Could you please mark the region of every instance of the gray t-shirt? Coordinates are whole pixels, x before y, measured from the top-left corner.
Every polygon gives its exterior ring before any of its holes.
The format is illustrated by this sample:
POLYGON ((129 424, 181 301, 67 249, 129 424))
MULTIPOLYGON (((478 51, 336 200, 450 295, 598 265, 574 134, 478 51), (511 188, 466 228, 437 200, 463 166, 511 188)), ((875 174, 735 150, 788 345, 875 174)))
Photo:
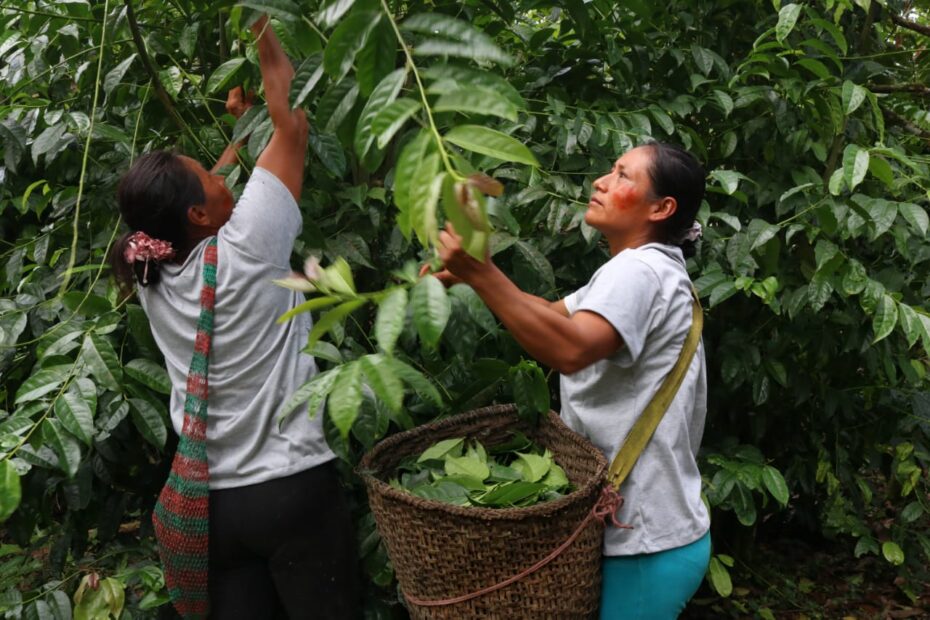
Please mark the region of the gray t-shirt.
MULTIPOLYGON (((613 355, 572 374, 561 376, 561 416, 568 426, 588 438, 612 461, 629 431, 676 362, 692 322, 691 284, 680 248, 654 243, 620 252, 598 270, 587 285, 564 299, 570 315, 582 309, 605 317, 621 336, 624 345, 613 355)), ((653 553, 689 544, 704 535, 709 527, 709 515, 701 499, 701 479, 696 462, 706 414, 706 377, 703 343, 697 351, 674 400, 620 490, 625 499, 617 519, 633 526, 632 530, 607 527, 603 554, 613 556, 653 553)))
MULTIPOLYGON (((256 167, 227 223, 219 230, 215 322, 209 370, 207 449, 211 489, 240 487, 294 474, 335 458, 325 441, 319 416, 311 421, 304 406, 293 413, 279 430, 277 418, 282 406, 294 391, 317 372, 314 358, 302 353, 311 325, 310 313, 303 313, 282 324, 275 323, 280 315, 305 300, 301 294, 272 284, 272 280, 290 275, 289 258, 303 220, 293 197, 280 180, 267 170, 256 167)), ((161 266, 161 280, 157 285, 139 288, 139 296, 158 345, 164 355, 172 385, 170 411, 175 430, 181 433, 186 379, 191 360, 199 315, 205 240, 180 264, 166 263, 161 266)))

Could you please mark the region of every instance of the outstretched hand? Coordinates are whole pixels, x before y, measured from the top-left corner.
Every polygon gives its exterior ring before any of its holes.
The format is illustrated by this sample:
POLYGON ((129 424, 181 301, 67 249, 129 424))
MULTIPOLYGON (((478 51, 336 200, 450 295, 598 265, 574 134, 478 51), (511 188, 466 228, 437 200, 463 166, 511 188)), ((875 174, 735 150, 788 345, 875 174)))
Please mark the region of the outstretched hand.
POLYGON ((242 86, 236 86, 228 92, 227 98, 225 106, 228 113, 239 119, 252 105, 253 93, 251 92, 245 96, 242 86))
POLYGON ((464 282, 473 284, 494 269, 489 252, 486 254, 484 262, 477 260, 465 251, 462 245, 462 237, 456 233, 455 229, 451 222, 447 222, 445 229, 439 232, 438 254, 443 263, 444 269, 441 273, 445 272, 450 275, 440 277, 440 281, 450 280, 454 278, 456 282, 464 282))

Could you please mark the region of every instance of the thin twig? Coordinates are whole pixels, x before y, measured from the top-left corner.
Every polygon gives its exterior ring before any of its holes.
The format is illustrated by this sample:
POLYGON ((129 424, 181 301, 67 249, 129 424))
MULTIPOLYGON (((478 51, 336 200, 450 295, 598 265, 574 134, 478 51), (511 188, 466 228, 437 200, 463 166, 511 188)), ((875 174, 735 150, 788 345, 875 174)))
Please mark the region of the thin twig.
POLYGON ((891 18, 894 23, 902 27, 926 36, 930 36, 930 26, 929 26, 908 20, 901 16, 891 12, 891 18))

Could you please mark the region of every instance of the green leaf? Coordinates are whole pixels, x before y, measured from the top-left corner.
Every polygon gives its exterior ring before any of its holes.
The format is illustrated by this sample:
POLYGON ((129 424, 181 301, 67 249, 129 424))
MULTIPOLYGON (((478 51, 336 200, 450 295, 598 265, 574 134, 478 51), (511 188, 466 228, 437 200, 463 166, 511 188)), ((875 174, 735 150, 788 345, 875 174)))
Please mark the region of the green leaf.
POLYGON ((377 314, 374 327, 374 334, 380 348, 389 355, 393 352, 395 344, 405 324, 408 300, 408 294, 406 289, 401 287, 394 287, 379 301, 377 314))
POLYGON ((873 344, 887 337, 893 330, 897 323, 898 315, 897 305, 892 297, 887 294, 883 294, 873 317, 873 321, 872 325, 874 334, 873 344))
POLYGON ((366 299, 357 299, 344 302, 322 315, 320 319, 314 325, 308 337, 308 347, 311 347, 336 324, 341 321, 352 312, 366 303, 366 299))
POLYGON ((926 236, 928 232, 928 226, 930 226, 930 219, 924 208, 916 204, 902 202, 898 204, 898 210, 901 215, 915 231, 919 235, 926 236))
POLYGON ((898 320, 907 340, 908 347, 912 347, 921 338, 923 327, 919 317, 912 307, 906 304, 898 303, 898 320))
POLYGON ((464 438, 454 438, 438 441, 420 455, 417 460, 417 463, 422 463, 431 460, 440 460, 444 461, 447 457, 457 457, 462 455, 464 444, 464 438))
POLYGON ((864 88, 849 81, 845 80, 842 87, 842 98, 844 113, 848 116, 854 113, 866 99, 868 91, 864 88))
POLYGON ((408 98, 400 98, 378 111, 371 122, 371 132, 377 139, 376 143, 379 148, 384 148, 406 121, 421 109, 421 105, 418 101, 408 98))
POLYGON ((108 340, 95 333, 89 333, 85 338, 81 349, 80 358, 100 384, 109 389, 116 391, 121 390, 122 372, 117 355, 108 340))
POLYGON ((799 4, 791 3, 782 7, 779 11, 778 21, 776 27, 776 38, 779 42, 783 42, 795 27, 802 8, 799 4))
POLYGON ((81 455, 80 446, 77 440, 69 434, 65 432, 58 421, 46 418, 42 423, 42 432, 46 444, 50 446, 58 457, 58 467, 70 478, 75 476, 81 461, 81 455))
POLYGON ((356 57, 356 78, 360 87, 361 94, 366 97, 370 96, 377 84, 395 68, 397 42, 394 30, 389 21, 382 18, 371 32, 364 47, 360 50, 356 57))
POLYGON ((324 72, 323 63, 323 52, 317 52, 307 57, 296 70, 291 85, 289 96, 292 109, 300 107, 318 83, 322 77, 324 72))
POLYGON ((445 134, 444 140, 467 150, 492 157, 500 160, 526 164, 538 168, 539 164, 534 154, 525 145, 514 138, 498 131, 481 126, 471 125, 461 125, 454 128, 445 134))
POLYGON ((383 109, 396 99, 403 85, 406 75, 406 69, 397 69, 384 78, 373 91, 362 111, 357 122, 354 140, 355 151, 359 158, 363 158, 368 151, 374 139, 374 134, 372 128, 373 121, 378 112, 383 109))
POLYGON ((762 471, 762 480, 766 488, 771 495, 783 507, 787 505, 789 498, 789 489, 782 475, 776 468, 769 466, 765 466, 762 471))
POLYGON ((228 60, 219 66, 211 75, 207 82, 205 89, 207 94, 214 94, 228 88, 234 76, 246 61, 245 56, 228 60))
POLYGON ((57 399, 54 404, 54 409, 56 416, 66 430, 89 447, 92 443, 94 430, 93 410, 76 385, 72 385, 68 390, 57 399))
POLYGON ((121 617, 125 601, 125 588, 117 579, 112 577, 100 580, 95 588, 89 588, 88 586, 91 575, 87 574, 83 579, 74 597, 75 604, 73 620, 98 620, 121 617))
POLYGON ((443 94, 432 107, 434 112, 447 112, 451 111, 484 115, 491 115, 515 122, 517 118, 517 106, 504 96, 490 89, 478 86, 469 86, 469 87, 443 94))
POLYGON ((733 588, 731 578, 728 571, 724 565, 719 561, 717 557, 712 557, 708 569, 711 584, 716 592, 721 596, 726 598, 732 594, 733 588))
POLYGON ((341 18, 354 4, 356 0, 332 0, 320 9, 316 16, 316 20, 321 28, 326 29, 336 24, 341 18))
POLYGON ((164 420, 157 410, 148 401, 138 398, 130 398, 128 401, 130 405, 130 415, 135 426, 142 436, 151 444, 160 449, 164 448, 167 438, 167 429, 164 420))
POLYGON ((326 169, 335 177, 340 178, 345 175, 346 167, 346 163, 345 154, 337 136, 330 133, 323 133, 311 132, 309 138, 309 143, 310 147, 323 164, 326 169))
POLYGON ((447 175, 443 180, 442 189, 442 206, 447 219, 453 224, 457 233, 462 237, 462 246, 468 254, 480 261, 484 261, 488 252, 488 243, 491 229, 488 217, 485 198, 479 191, 468 183, 454 180, 451 176, 447 175))
POLYGON ((738 172, 727 170, 718 170, 711 171, 710 176, 718 181, 725 192, 729 195, 733 195, 738 189, 740 181, 745 176, 738 172))
POLYGON ((279 423, 301 404, 306 403, 308 413, 311 418, 315 417, 319 411, 320 407, 331 391, 339 374, 345 366, 338 366, 332 369, 316 374, 291 395, 279 412, 279 423))
POLYGON ((442 398, 435 386, 429 380, 426 376, 407 364, 395 358, 388 358, 389 363, 391 364, 395 373, 422 398, 430 401, 437 406, 441 406, 443 402, 442 398))
POLYGON ((892 541, 887 541, 882 544, 882 553, 886 560, 893 565, 898 566, 904 563, 905 557, 904 552, 898 544, 892 541))
POLYGON ((359 413, 363 398, 361 378, 362 374, 362 366, 357 362, 351 362, 342 366, 343 369, 336 378, 328 399, 327 409, 330 417, 343 439, 347 439, 352 426, 359 413))
POLYGON ((413 313, 413 321, 422 342, 429 348, 436 348, 451 313, 451 305, 444 287, 438 279, 431 275, 426 275, 414 286, 411 301, 413 313))
POLYGON ((104 79, 103 85, 104 93, 109 96, 112 90, 122 82, 123 78, 137 55, 133 53, 108 72, 104 79))
POLYGON ((843 174, 847 187, 851 191, 863 181, 868 170, 869 164, 869 151, 854 144, 850 144, 844 149, 843 158, 843 174))
POLYGON ((730 95, 723 91, 719 90, 713 90, 712 97, 724 113, 724 116, 727 117, 731 114, 734 108, 734 103, 730 95))
POLYGON ((759 219, 755 219, 750 222, 748 233, 753 237, 752 243, 749 250, 752 251, 762 246, 776 236, 781 229, 777 226, 759 219))
POLYGON ((476 458, 472 456, 468 456, 456 457, 450 456, 445 459, 444 466, 445 473, 450 476, 462 476, 474 479, 478 481, 483 481, 490 475, 490 471, 487 465, 476 458))
POLYGON ((300 23, 302 10, 293 0, 239 0, 238 5, 248 7, 282 20, 286 23, 300 23))
POLYGON ((326 72, 337 82, 343 78, 351 69, 357 54, 365 45, 370 34, 381 18, 380 12, 355 12, 339 24, 330 37, 323 54, 323 65, 326 72))
POLYGON ((277 319, 277 323, 283 323, 300 313, 313 311, 319 309, 333 305, 339 302, 341 298, 337 296, 322 296, 313 298, 296 306, 282 315, 277 319))
POLYGON ((127 375, 159 393, 167 395, 171 393, 171 382, 167 372, 163 366, 147 359, 139 358, 131 361, 124 366, 124 370, 127 375))
POLYGON ((552 459, 533 454, 518 453, 518 458, 509 466, 521 473, 524 480, 528 482, 537 482, 543 479, 548 473, 552 464, 552 459))
POLYGON ((335 133, 354 107, 359 93, 358 85, 354 79, 349 76, 336 83, 327 90, 320 99, 317 105, 316 116, 316 127, 321 128, 323 133, 335 133))
POLYGON ((8 519, 19 506, 21 499, 21 485, 19 476, 14 467, 9 460, 2 460, 0 463, 0 524, 8 519))
POLYGON ((437 55, 458 57, 495 62, 507 66, 512 65, 512 59, 496 45, 493 39, 467 22, 439 13, 422 13, 407 18, 400 25, 401 29, 432 37, 439 35, 446 39, 428 38, 419 42, 413 49, 415 55, 437 55))
POLYGON ((379 354, 362 356, 359 361, 367 384, 371 387, 376 396, 387 405, 390 410, 396 412, 400 410, 403 404, 404 390, 403 384, 394 371, 392 366, 379 354))
POLYGON ((63 364, 48 367, 37 371, 21 384, 16 393, 15 403, 20 404, 37 399, 60 387, 71 373, 73 364, 63 364))
POLYGON ((534 483, 523 481, 515 481, 497 485, 491 490, 476 499, 481 504, 491 506, 512 506, 517 504, 537 495, 541 492, 547 490, 547 485, 540 483, 534 483))

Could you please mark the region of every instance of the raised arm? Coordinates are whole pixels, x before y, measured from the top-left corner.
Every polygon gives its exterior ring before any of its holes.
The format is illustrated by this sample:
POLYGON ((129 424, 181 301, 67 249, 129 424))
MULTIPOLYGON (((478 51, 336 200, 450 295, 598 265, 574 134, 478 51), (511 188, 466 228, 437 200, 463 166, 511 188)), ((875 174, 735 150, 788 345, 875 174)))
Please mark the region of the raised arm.
POLYGON ((523 292, 488 259, 483 263, 472 258, 461 248, 461 238, 447 225, 447 230, 440 233, 440 255, 448 271, 472 286, 481 298, 527 352, 540 361, 563 374, 571 374, 616 352, 623 344, 620 335, 606 319, 594 312, 580 311, 569 317, 564 301, 550 302, 523 292))
MULTIPOLYGON (((227 113, 228 112, 238 119, 251 107, 251 92, 248 98, 244 95, 244 92, 241 86, 236 86, 228 92, 226 104, 227 113)), ((232 142, 227 146, 210 171, 211 174, 216 174, 223 166, 236 163, 238 159, 238 152, 244 144, 243 140, 232 142)))
POLYGON ((256 164, 274 174, 290 190, 296 201, 300 197, 303 181, 304 164, 309 126, 303 109, 290 110, 289 93, 294 70, 280 43, 269 24, 267 17, 263 16, 251 26, 256 39, 267 107, 274 127, 274 132, 268 144, 258 158, 256 164))

